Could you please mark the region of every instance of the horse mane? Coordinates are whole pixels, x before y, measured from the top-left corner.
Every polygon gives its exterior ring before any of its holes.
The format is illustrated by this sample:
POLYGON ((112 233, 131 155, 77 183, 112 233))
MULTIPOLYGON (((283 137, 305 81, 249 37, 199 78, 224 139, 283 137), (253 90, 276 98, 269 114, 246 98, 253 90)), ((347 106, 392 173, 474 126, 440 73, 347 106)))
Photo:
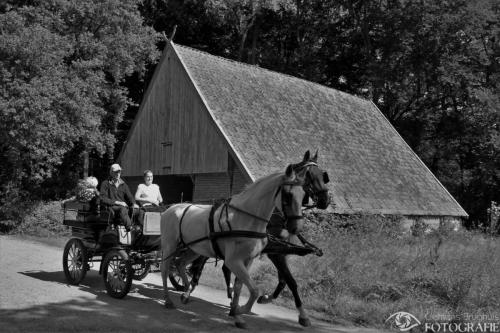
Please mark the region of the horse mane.
POLYGON ((268 191, 275 190, 277 186, 274 185, 274 180, 282 179, 283 173, 281 172, 276 173, 265 176, 258 179, 254 182, 246 185, 244 189, 239 193, 233 196, 233 199, 240 200, 244 200, 248 199, 252 196, 257 192, 259 188, 265 185, 270 188, 267 190, 263 189, 261 193, 267 193, 268 191))

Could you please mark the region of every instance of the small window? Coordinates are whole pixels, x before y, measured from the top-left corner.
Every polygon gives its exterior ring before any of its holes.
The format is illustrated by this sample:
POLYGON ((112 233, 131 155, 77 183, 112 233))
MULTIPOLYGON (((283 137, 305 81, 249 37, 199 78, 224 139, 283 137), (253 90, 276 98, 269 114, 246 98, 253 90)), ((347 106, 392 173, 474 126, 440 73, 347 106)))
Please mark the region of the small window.
POLYGON ((161 158, 161 164, 163 169, 165 173, 171 173, 172 161, 173 160, 172 155, 172 142, 162 142, 162 146, 161 153, 162 157, 161 158))

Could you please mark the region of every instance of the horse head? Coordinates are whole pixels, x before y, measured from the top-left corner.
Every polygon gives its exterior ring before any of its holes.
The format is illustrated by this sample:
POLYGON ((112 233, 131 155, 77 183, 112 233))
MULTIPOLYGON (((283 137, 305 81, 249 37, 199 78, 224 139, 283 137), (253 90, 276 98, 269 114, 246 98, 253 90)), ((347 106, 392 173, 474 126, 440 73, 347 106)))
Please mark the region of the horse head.
POLYGON ((281 187, 281 197, 279 198, 281 202, 281 209, 285 217, 287 230, 293 234, 297 234, 302 231, 304 224, 304 218, 302 214, 302 204, 305 196, 304 185, 304 178, 298 175, 295 171, 293 165, 289 165, 286 170, 281 187))
POLYGON ((297 164, 293 165, 295 171, 304 178, 304 189, 306 193, 304 202, 307 203, 309 197, 314 201, 317 208, 322 209, 326 209, 330 203, 330 197, 328 189, 326 185, 329 181, 329 177, 327 172, 319 168, 317 163, 318 155, 318 150, 312 158, 309 149, 304 155, 303 161, 297 164))

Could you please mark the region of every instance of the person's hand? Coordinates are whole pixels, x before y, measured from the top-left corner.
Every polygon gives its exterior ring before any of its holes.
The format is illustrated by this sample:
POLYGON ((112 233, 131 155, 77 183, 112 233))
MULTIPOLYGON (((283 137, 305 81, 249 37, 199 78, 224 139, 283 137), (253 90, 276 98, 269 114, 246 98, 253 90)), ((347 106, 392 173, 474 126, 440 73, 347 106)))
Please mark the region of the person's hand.
POLYGON ((121 201, 115 201, 115 205, 124 206, 122 207, 127 207, 127 204, 125 202, 121 201))
POLYGON ((134 202, 133 207, 135 209, 139 208, 139 206, 136 202, 135 204, 134 202))
POLYGON ((280 233, 280 238, 284 239, 288 239, 290 236, 289 232, 285 229, 282 229, 280 233))

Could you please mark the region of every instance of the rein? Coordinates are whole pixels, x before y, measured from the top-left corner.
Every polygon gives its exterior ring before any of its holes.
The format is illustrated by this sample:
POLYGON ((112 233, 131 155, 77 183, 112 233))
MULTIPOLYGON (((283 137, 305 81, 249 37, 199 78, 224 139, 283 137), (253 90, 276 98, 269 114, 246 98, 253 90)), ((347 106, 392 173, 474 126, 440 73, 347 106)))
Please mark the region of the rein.
MULTIPOLYGON (((216 257, 224 259, 222 252, 216 242, 217 239, 234 237, 255 238, 261 239, 263 238, 267 238, 267 233, 264 233, 246 230, 232 230, 228 219, 227 224, 231 230, 227 231, 220 231, 218 232, 214 231, 214 221, 213 216, 218 206, 212 206, 208 223, 209 223, 209 235, 199 238, 187 243, 184 242, 181 229, 183 219, 186 213, 191 206, 186 207, 179 222, 180 240, 183 249, 197 243, 207 240, 211 241, 216 257)), ((228 207, 245 214, 260 221, 267 223, 270 221, 248 212, 226 202, 222 204, 221 209, 228 207)), ((174 255, 177 251, 177 250, 167 257, 168 258, 174 255)))
MULTIPOLYGON (((187 212, 193 205, 189 205, 184 210, 179 223, 180 245, 184 248, 202 241, 208 240, 212 242, 212 246, 217 256, 223 258, 223 255, 216 242, 217 239, 224 238, 244 237, 245 238, 259 238, 257 239, 267 238, 269 234, 259 232, 243 230, 232 230, 228 220, 227 222, 231 230, 218 232, 214 231, 214 226, 213 213, 217 207, 212 205, 212 210, 210 214, 209 223, 209 228, 210 230, 209 235, 199 238, 185 244, 182 234, 182 222, 187 212)), ((223 203, 223 208, 227 207, 237 211, 258 220, 267 224, 270 220, 266 219, 242 209, 229 203, 231 201, 223 203)), ((304 182, 301 180, 296 180, 292 181, 283 181, 278 188, 274 196, 274 200, 285 185, 296 186, 304 186, 304 182)), ((287 218, 292 220, 303 219, 303 216, 287 216, 287 218)), ((177 250, 164 259, 165 260, 173 256, 177 251, 177 250)), ((283 199, 281 204, 284 206, 283 199)))
MULTIPOLYGON (((265 219, 252 213, 246 211, 240 208, 229 203, 225 203, 226 206, 233 209, 246 215, 254 218, 260 221, 265 223, 269 223, 270 219, 265 219)), ((304 182, 301 180, 297 180, 293 181, 284 181, 278 188, 274 197, 275 199, 281 190, 282 192, 282 188, 284 185, 297 186, 304 186, 304 182)), ((301 219, 304 217, 302 216, 289 216, 288 218, 293 220, 294 219, 301 219)), ((283 206, 283 201, 282 204, 283 206)))

